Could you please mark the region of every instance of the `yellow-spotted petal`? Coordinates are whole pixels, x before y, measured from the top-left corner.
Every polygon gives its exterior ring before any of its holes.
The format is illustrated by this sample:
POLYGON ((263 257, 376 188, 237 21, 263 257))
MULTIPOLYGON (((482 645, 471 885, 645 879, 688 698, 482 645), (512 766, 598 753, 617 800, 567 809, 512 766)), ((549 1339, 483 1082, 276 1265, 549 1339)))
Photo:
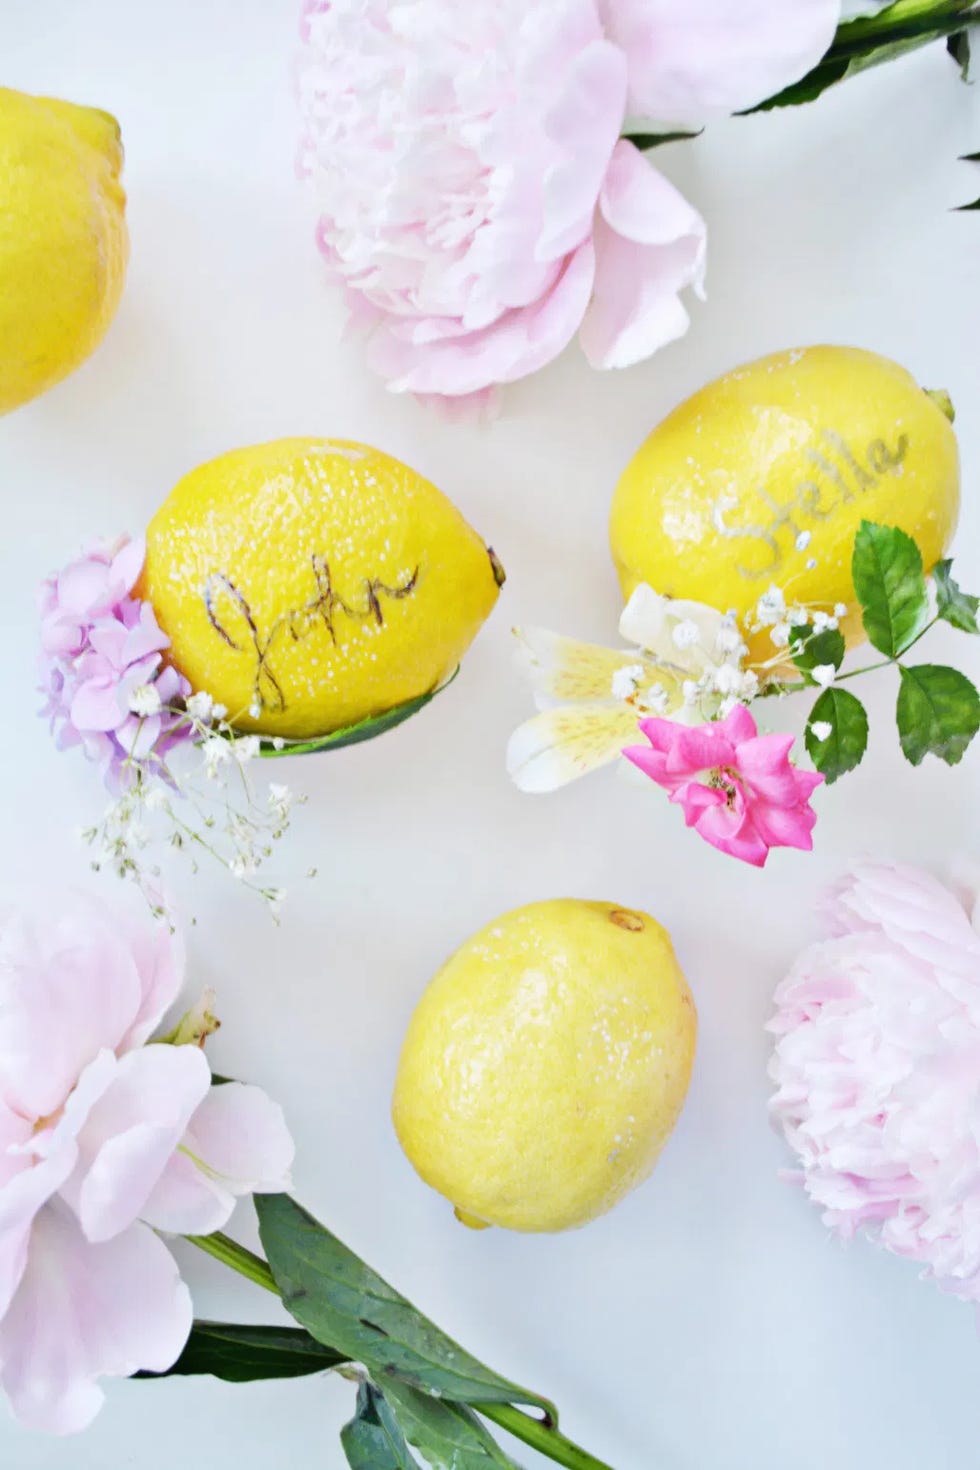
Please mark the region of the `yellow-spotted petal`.
POLYGON ((520 790, 532 793, 552 791, 613 761, 625 747, 637 740, 638 713, 627 704, 567 705, 543 711, 518 728, 511 737, 507 751, 507 770, 520 790))
POLYGON ((561 702, 610 702, 623 696, 614 694, 614 677, 624 669, 643 669, 636 682, 645 685, 662 681, 663 674, 654 663, 633 650, 618 650, 570 639, 541 628, 531 627, 514 629, 519 646, 518 663, 529 680, 540 709, 561 702))

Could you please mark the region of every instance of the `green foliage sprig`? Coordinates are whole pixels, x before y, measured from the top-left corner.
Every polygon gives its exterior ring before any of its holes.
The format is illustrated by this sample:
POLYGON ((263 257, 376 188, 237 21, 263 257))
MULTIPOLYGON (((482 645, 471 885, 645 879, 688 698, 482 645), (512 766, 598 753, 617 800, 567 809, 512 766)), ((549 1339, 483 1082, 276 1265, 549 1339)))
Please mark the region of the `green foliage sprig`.
POLYGON ((954 668, 930 663, 908 664, 906 656, 939 621, 970 635, 978 635, 978 597, 963 592, 953 577, 951 560, 940 561, 927 579, 918 545, 900 528, 862 521, 855 538, 852 559, 852 577, 868 642, 886 657, 872 665, 840 674, 845 652, 845 640, 837 628, 815 632, 808 626, 793 627, 790 636, 790 655, 802 679, 795 687, 822 686, 806 724, 805 744, 814 764, 830 784, 861 763, 868 741, 868 716, 860 700, 839 685, 872 670, 894 665, 899 674, 896 719, 902 752, 916 766, 930 753, 952 765, 959 762, 980 727, 980 696, 970 679, 954 668))

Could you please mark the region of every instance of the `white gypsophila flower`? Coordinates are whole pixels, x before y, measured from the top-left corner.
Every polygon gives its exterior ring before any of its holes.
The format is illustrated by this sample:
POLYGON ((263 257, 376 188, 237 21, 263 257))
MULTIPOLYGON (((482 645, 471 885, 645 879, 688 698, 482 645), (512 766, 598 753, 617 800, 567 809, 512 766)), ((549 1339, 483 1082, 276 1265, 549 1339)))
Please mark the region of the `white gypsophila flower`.
POLYGON ((817 741, 822 742, 829 738, 832 733, 833 727, 829 722, 822 721, 811 722, 810 729, 817 741))
POLYGON ((841 602, 834 605, 834 615, 839 619, 845 617, 848 611, 847 605, 841 602))
POLYGON ((770 638, 773 644, 778 648, 786 647, 789 643, 791 630, 789 622, 781 621, 772 626, 770 630, 770 638))
POLYGON ((644 665, 635 663, 616 670, 613 674, 611 682, 611 691, 614 698, 626 700, 632 697, 635 693, 646 672, 644 665))
POLYGON ((136 686, 129 694, 128 705, 130 712, 142 718, 152 717, 160 713, 162 706, 160 694, 153 684, 147 683, 136 686))
POLYGON ((261 748, 261 742, 259 737, 254 734, 235 738, 232 742, 232 750, 234 758, 241 764, 245 764, 259 755, 261 748))
POLYGON ((838 626, 837 618, 829 614, 819 611, 815 611, 812 617, 812 625, 814 632, 818 632, 830 630, 836 630, 838 626))
POLYGON ((649 686, 643 693, 643 702, 652 714, 661 716, 667 713, 669 706, 669 695, 667 689, 660 683, 649 686))
POLYGON ((755 611, 755 616, 757 623, 763 626, 775 624, 782 620, 786 612, 785 596, 782 589, 773 583, 766 592, 759 598, 755 611))
POLYGON ((189 696, 186 701, 186 708, 188 713, 194 720, 204 724, 209 723, 213 716, 216 716, 217 708, 214 704, 212 697, 205 691, 198 691, 189 696))
POLYGON ((814 682, 824 688, 828 687, 834 683, 836 677, 837 671, 834 665, 830 664, 822 664, 814 667, 810 672, 814 682))

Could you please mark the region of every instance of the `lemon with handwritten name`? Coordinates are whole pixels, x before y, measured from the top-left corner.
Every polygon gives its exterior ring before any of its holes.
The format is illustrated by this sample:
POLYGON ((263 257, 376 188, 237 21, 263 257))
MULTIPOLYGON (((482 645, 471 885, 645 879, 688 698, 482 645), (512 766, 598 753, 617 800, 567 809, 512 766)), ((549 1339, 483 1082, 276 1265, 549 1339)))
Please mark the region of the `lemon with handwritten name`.
POLYGON ((698 1030, 695 1007, 666 930, 647 914, 613 904, 566 899, 534 903, 500 917, 464 944, 436 975, 416 1009, 404 1041, 393 1098, 393 1119, 401 1145, 423 1180, 452 1202, 461 1221, 476 1228, 492 1224, 520 1231, 551 1232, 580 1226, 611 1208, 650 1173, 679 1116, 689 1084, 698 1030))
POLYGON ((118 124, 107 112, 0 88, 0 415, 36 397, 73 371, 96 347, 110 324, 122 292, 128 255, 124 192, 119 181, 123 157, 118 124))
POLYGON ((150 523, 140 595, 149 599, 172 646, 167 655, 193 686, 226 707, 236 727, 275 736, 305 738, 326 734, 395 708, 432 690, 451 674, 496 601, 504 576, 499 561, 444 495, 414 470, 374 448, 343 440, 293 438, 230 452, 196 469, 179 482, 150 523))
MULTIPOLYGON (((760 596, 775 584, 788 602, 829 613, 840 603, 850 609, 840 624, 850 643, 863 637, 850 570, 854 536, 862 519, 901 527, 918 542, 927 570, 942 557, 952 538, 959 509, 959 464, 950 403, 944 394, 924 392, 905 369, 875 353, 853 348, 821 346, 778 353, 732 371, 689 398, 657 427, 627 466, 614 496, 610 527, 611 548, 626 597, 643 581, 663 594, 695 600, 738 613, 748 622, 760 596)), ((774 656, 773 640, 765 630, 748 633, 749 662, 761 663, 774 656)))

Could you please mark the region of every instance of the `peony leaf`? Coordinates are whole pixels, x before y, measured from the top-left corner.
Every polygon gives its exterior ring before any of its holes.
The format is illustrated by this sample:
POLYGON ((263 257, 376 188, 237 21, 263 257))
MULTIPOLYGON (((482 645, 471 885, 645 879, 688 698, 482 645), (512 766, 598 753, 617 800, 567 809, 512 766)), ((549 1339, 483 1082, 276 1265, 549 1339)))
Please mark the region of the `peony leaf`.
POLYGON ((341 1430, 341 1443, 351 1470, 418 1470, 418 1465, 392 1412, 381 1393, 370 1382, 359 1386, 355 1417, 341 1430))
POLYGON ((824 775, 828 786, 861 763, 866 749, 868 738, 868 719, 864 707, 854 695, 838 687, 832 687, 825 690, 814 704, 805 730, 805 746, 816 769, 824 775), (830 725, 829 733, 822 730, 818 734, 814 726, 830 725))
POLYGON ((186 1345, 177 1361, 163 1373, 139 1373, 137 1378, 208 1374, 225 1381, 238 1383, 264 1379, 296 1377, 330 1370, 347 1361, 342 1355, 318 1342, 302 1329, 199 1321, 195 1321, 186 1345))
POLYGON ((960 69, 961 79, 965 82, 971 81, 971 71, 972 57, 970 32, 966 30, 960 30, 949 36, 947 40, 947 51, 960 69))
POLYGON ((980 598, 963 592, 951 575, 952 560, 948 559, 938 562, 932 573, 936 591, 938 616, 959 630, 974 634, 980 632, 977 621, 977 613, 980 606, 980 598))
POLYGON ((481 1422, 465 1405, 446 1401, 421 1392, 398 1380, 385 1379, 384 1395, 402 1433, 433 1470, 520 1470, 515 1461, 504 1452, 481 1422))
POLYGON ((261 737, 259 755, 268 758, 301 755, 339 749, 370 740, 403 723, 423 708, 453 683, 459 672, 458 667, 449 679, 435 689, 375 716, 369 717, 350 726, 308 739, 285 740, 279 745, 269 737, 261 737))
POLYGON ((852 559, 852 579, 863 610, 864 627, 870 641, 879 651, 894 658, 907 649, 926 625, 928 618, 928 596, 921 554, 914 540, 901 529, 862 521, 855 538, 852 559))
POLYGON ((680 130, 660 132, 646 132, 642 131, 632 132, 627 128, 622 135, 640 151, 649 151, 657 147, 677 141, 692 140, 700 136, 704 129, 689 131, 680 130))
POLYGON ((553 1404, 501 1377, 469 1355, 286 1194, 259 1194, 254 1198, 265 1255, 287 1310, 318 1340, 366 1367, 375 1377, 386 1373, 426 1392, 469 1403, 523 1404, 541 1408, 553 1421, 557 1415, 553 1404))
POLYGON ((932 753, 952 766, 960 761, 980 726, 980 696, 971 681, 957 670, 936 664, 900 668, 901 679, 896 715, 903 754, 914 765, 919 765, 927 753, 932 753))
POLYGON ((793 663, 808 679, 813 668, 831 664, 836 670, 841 666, 845 652, 845 642, 842 634, 836 629, 826 629, 818 633, 813 633, 807 624, 791 630, 789 647, 793 663))

